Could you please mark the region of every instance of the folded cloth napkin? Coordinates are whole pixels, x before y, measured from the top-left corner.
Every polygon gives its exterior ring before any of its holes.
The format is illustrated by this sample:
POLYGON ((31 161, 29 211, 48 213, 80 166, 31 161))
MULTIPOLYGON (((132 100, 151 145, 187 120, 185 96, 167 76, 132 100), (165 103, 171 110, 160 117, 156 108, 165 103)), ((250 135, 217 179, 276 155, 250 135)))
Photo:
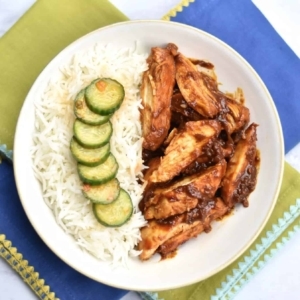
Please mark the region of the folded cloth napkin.
MULTIPOLYGON (((12 150, 14 131, 18 114, 25 97, 33 82, 44 67, 57 53, 75 39, 92 30, 113 22, 123 21, 127 18, 105 1, 91 0, 87 2, 82 0, 39 0, 24 16, 0 41, 0 69, 6 71, 0 73, 0 143, 5 144, 12 150)), ((296 88, 297 71, 299 71, 299 61, 250 2, 250 0, 206 1, 198 0, 171 20, 193 25, 217 35, 236 49, 251 63, 264 79, 274 98, 282 118, 287 148, 291 148, 297 142, 297 136, 293 132, 298 120, 290 124, 284 116, 290 114, 290 119, 299 114, 299 107, 295 100, 299 94, 296 88), (262 43, 259 39, 264 39, 262 43)), ((37 235, 29 223, 20 203, 15 186, 12 168, 7 162, 3 162, 0 167, 0 255, 6 258, 30 284, 38 295, 44 299, 54 299, 55 295, 62 299, 118 299, 127 292, 112 288, 93 281, 71 269, 52 253, 37 235), (33 272, 5 239, 11 241, 35 269, 55 294, 50 293, 48 287, 43 286, 43 281, 33 272)), ((295 200, 299 197, 299 174, 286 163, 283 184, 278 202, 267 226, 257 241, 244 256, 220 273, 200 283, 180 289, 153 294, 145 293, 141 295, 146 298, 161 297, 168 299, 199 299, 199 295, 205 300, 216 294, 216 299, 224 296, 228 298, 263 265, 279 246, 284 243, 297 228, 300 203, 295 200)))

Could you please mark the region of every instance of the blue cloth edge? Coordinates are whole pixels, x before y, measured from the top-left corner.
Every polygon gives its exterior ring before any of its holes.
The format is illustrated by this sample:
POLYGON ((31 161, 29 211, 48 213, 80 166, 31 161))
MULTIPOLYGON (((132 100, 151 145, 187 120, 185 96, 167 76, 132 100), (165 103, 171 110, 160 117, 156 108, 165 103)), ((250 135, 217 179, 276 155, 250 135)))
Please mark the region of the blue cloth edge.
POLYGON ((297 225, 293 227, 293 230, 287 232, 287 234, 281 237, 281 243, 276 243, 276 248, 271 249, 271 255, 264 254, 275 240, 280 237, 287 227, 295 221, 300 215, 300 199, 295 199, 295 203, 290 206, 289 210, 282 213, 282 217, 272 224, 272 230, 268 231, 255 246, 256 251, 249 251, 251 252, 250 256, 244 255, 238 269, 232 269, 230 274, 226 276, 226 280, 220 283, 220 287, 216 289, 215 294, 211 296, 211 300, 216 300, 225 297, 228 299, 232 299, 242 288, 252 278, 264 267, 271 257, 274 257, 293 235, 300 229, 300 219, 297 225), (253 266, 258 263, 258 268, 253 266), (242 279, 246 274, 246 280, 242 279))
POLYGON ((13 161, 13 151, 8 149, 7 148, 6 144, 0 144, 0 156, 1 156, 5 159, 6 159, 11 162, 13 161))

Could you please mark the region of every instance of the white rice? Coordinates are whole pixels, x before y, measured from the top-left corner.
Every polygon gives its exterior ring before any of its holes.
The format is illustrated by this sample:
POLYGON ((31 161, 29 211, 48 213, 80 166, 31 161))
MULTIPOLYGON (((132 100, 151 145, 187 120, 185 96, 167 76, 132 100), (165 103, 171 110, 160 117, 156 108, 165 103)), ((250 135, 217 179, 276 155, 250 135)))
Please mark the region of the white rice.
POLYGON ((143 168, 141 151, 142 145, 141 130, 139 108, 141 104, 139 93, 142 72, 147 69, 146 54, 139 54, 133 49, 116 49, 110 45, 102 46, 98 44, 93 47, 74 56, 70 62, 61 68, 61 77, 52 79, 49 83, 42 97, 35 102, 36 109, 35 132, 33 136, 34 144, 32 151, 32 157, 35 175, 41 183, 44 200, 52 210, 58 224, 69 234, 73 236, 79 246, 101 260, 108 261, 116 265, 120 264, 125 265, 129 256, 136 256, 140 253, 133 249, 140 239, 140 229, 146 222, 137 207, 144 189, 137 182, 143 168), (119 163, 118 178, 122 187, 130 194, 135 210, 131 220, 120 228, 107 228, 98 223, 93 214, 91 204, 82 194, 80 181, 77 173, 76 162, 71 155, 69 146, 73 133, 73 125, 75 118, 73 110, 74 98, 78 92, 92 81, 99 77, 107 77, 115 79, 125 87, 125 98, 121 108, 112 116, 113 132, 111 140, 111 150, 119 163))

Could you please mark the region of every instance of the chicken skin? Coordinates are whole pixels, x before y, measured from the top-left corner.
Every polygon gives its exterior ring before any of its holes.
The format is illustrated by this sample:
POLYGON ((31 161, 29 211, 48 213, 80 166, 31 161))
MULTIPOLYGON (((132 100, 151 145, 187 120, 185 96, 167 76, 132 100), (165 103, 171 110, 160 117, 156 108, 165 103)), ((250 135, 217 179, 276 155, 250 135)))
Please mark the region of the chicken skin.
POLYGON ((176 71, 176 80, 181 93, 188 104, 190 106, 201 115, 205 117, 211 118, 217 115, 220 110, 220 104, 211 92, 206 86, 203 79, 202 73, 198 71, 197 67, 186 57, 180 53, 175 57, 176 71))
POLYGON ((140 256, 140 260, 148 260, 158 249, 161 245, 160 251, 166 254, 173 251, 181 244, 187 240, 191 235, 190 231, 194 228, 196 228, 192 236, 201 232, 210 230, 210 223, 214 220, 224 215, 228 212, 227 206, 218 198, 214 199, 208 199, 200 201, 196 207, 188 212, 162 220, 150 220, 147 225, 141 229, 141 235, 142 239, 138 245, 138 250, 143 250, 140 256))
POLYGON ((149 179, 152 182, 165 182, 170 180, 180 173, 182 169, 183 169, 193 162, 202 152, 202 148, 211 140, 216 138, 220 132, 221 126, 219 122, 214 120, 203 120, 205 121, 186 122, 184 129, 172 139, 165 151, 165 156, 163 156, 157 170, 152 173, 149 179))
MULTIPOLYGON (((193 222, 189 228, 182 232, 176 235, 169 239, 165 242, 158 248, 156 252, 161 254, 163 257, 172 252, 176 250, 180 245, 184 243, 190 239, 195 237, 204 231, 205 232, 209 232, 211 229, 210 225, 212 221, 216 220, 223 217, 224 215, 228 213, 228 208, 219 197, 214 200, 214 207, 208 206, 208 210, 206 207, 206 211, 199 209, 205 216, 201 221, 197 221, 193 222)), ((206 203, 202 206, 205 207, 206 203)), ((198 206, 201 207, 201 205, 198 206)))
POLYGON ((257 138, 256 129, 257 125, 253 123, 249 126, 245 132, 245 136, 238 143, 236 147, 235 152, 231 159, 229 160, 226 172, 222 183, 221 196, 227 206, 231 208, 237 203, 241 203, 247 207, 248 205, 248 197, 250 193, 254 190, 256 183, 256 178, 257 172, 255 162, 257 153, 256 148, 256 142, 257 138))
POLYGON ((170 108, 174 85, 175 85, 175 65, 174 56, 177 52, 177 47, 173 44, 168 44, 166 48, 155 47, 151 49, 151 53, 147 60, 149 68, 143 75, 141 89, 141 94, 143 109, 140 110, 141 114, 141 122, 144 140, 143 143, 143 148, 154 151, 161 145, 168 133, 170 127, 171 113, 170 108))
POLYGON ((208 198, 213 198, 225 173, 227 164, 225 160, 222 160, 221 162, 201 172, 184 178, 173 184, 165 188, 159 188, 154 191, 153 197, 148 200, 148 203, 145 203, 145 208, 144 215, 145 219, 164 219, 174 215, 182 213, 196 207, 199 199, 208 198))

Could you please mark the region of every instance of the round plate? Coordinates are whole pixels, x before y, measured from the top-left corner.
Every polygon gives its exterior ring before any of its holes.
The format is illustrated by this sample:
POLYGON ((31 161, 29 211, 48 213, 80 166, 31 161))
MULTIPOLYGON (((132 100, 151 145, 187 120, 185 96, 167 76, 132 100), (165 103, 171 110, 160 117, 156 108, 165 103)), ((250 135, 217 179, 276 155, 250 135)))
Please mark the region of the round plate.
POLYGON ((282 131, 277 112, 271 97, 264 84, 252 67, 234 50, 218 39, 200 30, 177 23, 161 21, 129 21, 102 28, 79 39, 66 48, 53 59, 36 80, 25 101, 19 118, 15 137, 14 158, 14 168, 18 191, 27 216, 39 235, 55 254, 76 270, 97 281, 113 286, 126 289, 151 291, 169 289, 191 284, 204 279, 220 271, 232 262, 247 249, 260 232, 271 214, 277 198, 282 178, 284 157, 282 131), (30 152, 34 127, 34 100, 41 96, 50 78, 58 73, 58 68, 66 62, 76 52, 91 46, 97 42, 110 43, 119 48, 138 46, 138 50, 150 52, 150 47, 164 45, 170 42, 175 43, 186 56, 207 59, 215 65, 218 80, 222 83, 222 90, 233 91, 239 86, 243 89, 246 100, 246 106, 250 109, 252 122, 258 123, 258 147, 260 151, 261 161, 257 185, 249 200, 250 206, 246 209, 239 206, 231 216, 213 225, 213 230, 208 234, 203 234, 181 246, 175 258, 160 261, 156 259, 142 263, 138 258, 130 260, 128 268, 113 269, 110 265, 96 259, 79 248, 72 237, 67 235, 57 224, 53 215, 43 200, 40 185, 34 176, 30 152))

